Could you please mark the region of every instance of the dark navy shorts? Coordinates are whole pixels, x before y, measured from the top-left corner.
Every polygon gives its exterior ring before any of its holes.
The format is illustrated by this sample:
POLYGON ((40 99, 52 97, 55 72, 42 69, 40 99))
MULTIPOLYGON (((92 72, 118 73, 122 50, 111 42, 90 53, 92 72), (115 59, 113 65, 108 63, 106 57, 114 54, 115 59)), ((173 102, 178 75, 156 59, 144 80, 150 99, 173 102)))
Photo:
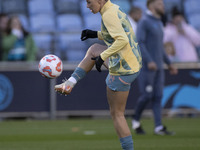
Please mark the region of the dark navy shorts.
POLYGON ((114 91, 129 91, 131 86, 131 83, 136 79, 139 74, 139 72, 129 75, 126 75, 116 76, 108 74, 108 75, 106 79, 106 83, 109 88, 114 91))

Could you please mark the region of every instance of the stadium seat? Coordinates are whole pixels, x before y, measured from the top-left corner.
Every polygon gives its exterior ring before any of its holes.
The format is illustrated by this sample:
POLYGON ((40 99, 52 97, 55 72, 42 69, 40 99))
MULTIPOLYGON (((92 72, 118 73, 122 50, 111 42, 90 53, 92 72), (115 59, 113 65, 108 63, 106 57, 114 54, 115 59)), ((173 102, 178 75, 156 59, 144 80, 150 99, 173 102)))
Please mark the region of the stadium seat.
POLYGON ((200 13, 200 8, 199 10, 200 2, 199 0, 185 0, 184 5, 184 9, 186 16, 191 14, 192 13, 200 13))
POLYGON ((30 28, 28 19, 26 15, 21 14, 19 15, 18 15, 21 23, 24 28, 26 31, 30 31, 30 28))
POLYGON ((132 2, 132 4, 133 6, 141 8, 143 12, 145 12, 147 8, 146 5, 146 0, 136 0, 132 2))
POLYGON ((85 49, 85 45, 84 42, 83 42, 80 40, 81 34, 67 33, 69 34, 58 34, 57 37, 58 39, 57 40, 60 46, 60 49, 64 50, 67 49, 78 49, 83 50, 85 49))
POLYGON ((88 14, 82 17, 85 17, 83 18, 84 20, 85 28, 93 30, 99 30, 97 31, 101 30, 101 16, 98 12, 98 14, 94 14, 90 13, 92 14, 88 14))
POLYGON ((86 49, 87 49, 94 44, 99 43, 97 44, 106 45, 103 40, 99 40, 98 38, 93 38, 95 39, 91 38, 89 39, 88 39, 85 41, 87 45, 86 44, 86 49))
POLYGON ((59 46, 59 48, 58 48, 61 52, 67 59, 67 60, 72 61, 80 61, 84 56, 86 51, 86 47, 85 43, 80 40, 80 36, 82 35, 79 34, 60 34, 56 37, 58 38, 57 41, 57 46, 59 46))
POLYGON ((88 7, 87 9, 87 4, 85 0, 81 0, 80 5, 81 13, 83 16, 91 13, 91 11, 90 11, 88 7))
POLYGON ((72 50, 74 49, 70 50, 67 50, 66 53, 66 57, 67 61, 80 61, 84 58, 85 54, 85 51, 77 50, 72 50))
POLYGON ((31 15, 41 13, 47 13, 52 15, 54 14, 54 10, 53 1, 51 0, 29 0, 28 3, 29 14, 31 15))
POLYGON ((0 13, 2 13, 2 0, 0 0, 0 13))
POLYGON ((82 20, 80 16, 76 14, 61 14, 63 15, 58 15, 56 20, 57 22, 57 29, 58 31, 71 32, 81 32, 81 30, 83 26, 82 20))
POLYGON ((50 34, 33 34, 33 37, 36 44, 39 48, 47 50, 51 50, 52 48, 52 44, 53 36, 50 34))
POLYGON ((40 58, 47 54, 53 53, 52 52, 54 47, 53 42, 53 36, 50 34, 33 34, 33 38, 37 47, 38 47, 38 55, 40 58))
POLYGON ((200 31, 200 14, 199 14, 195 13, 197 14, 192 14, 187 17, 189 23, 199 31, 200 31))
POLYGON ((181 2, 183 1, 179 0, 172 0, 174 1, 170 0, 164 0, 165 8, 165 12, 169 14, 170 14, 173 7, 175 6, 180 10, 182 10, 182 7, 181 2))
POLYGON ((79 14, 79 0, 56 0, 55 7, 56 5, 56 11, 58 14, 65 13, 75 13, 79 14))
POLYGON ((16 14, 20 13, 25 14, 26 12, 26 1, 24 0, 2 0, 2 12, 7 14, 11 14, 18 13, 16 14))
POLYGON ((113 3, 119 5, 122 10, 126 13, 128 14, 130 10, 131 6, 131 5, 129 0, 111 0, 113 3))
POLYGON ((33 32, 54 32, 55 30, 55 24, 54 17, 52 15, 46 14, 38 14, 36 15, 30 16, 30 20, 31 30, 33 32))

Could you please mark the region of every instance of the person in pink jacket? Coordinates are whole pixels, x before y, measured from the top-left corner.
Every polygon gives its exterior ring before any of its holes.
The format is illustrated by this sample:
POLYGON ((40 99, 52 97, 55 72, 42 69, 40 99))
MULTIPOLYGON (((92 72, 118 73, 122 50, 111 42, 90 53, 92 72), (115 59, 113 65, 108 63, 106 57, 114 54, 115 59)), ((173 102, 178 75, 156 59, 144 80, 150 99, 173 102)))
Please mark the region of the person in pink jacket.
POLYGON ((167 52, 171 61, 176 62, 195 62, 199 61, 198 55, 197 52, 196 47, 200 46, 200 33, 194 28, 191 25, 187 24, 181 12, 178 11, 175 7, 172 11, 172 21, 168 23, 164 29, 164 42, 166 46, 168 51, 167 52))

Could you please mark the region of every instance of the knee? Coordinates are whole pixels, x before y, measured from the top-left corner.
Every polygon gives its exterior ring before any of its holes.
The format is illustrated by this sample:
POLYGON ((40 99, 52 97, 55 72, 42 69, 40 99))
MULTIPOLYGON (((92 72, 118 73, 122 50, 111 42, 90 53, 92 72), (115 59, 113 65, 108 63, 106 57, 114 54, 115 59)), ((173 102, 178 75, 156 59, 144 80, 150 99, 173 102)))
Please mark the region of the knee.
POLYGON ((117 118, 124 117, 124 112, 114 110, 110 110, 111 117, 114 119, 117 118))
POLYGON ((89 55, 93 57, 97 57, 96 54, 97 56, 96 51, 99 46, 100 45, 96 43, 92 45, 91 45, 88 50, 87 53, 87 55, 89 55))

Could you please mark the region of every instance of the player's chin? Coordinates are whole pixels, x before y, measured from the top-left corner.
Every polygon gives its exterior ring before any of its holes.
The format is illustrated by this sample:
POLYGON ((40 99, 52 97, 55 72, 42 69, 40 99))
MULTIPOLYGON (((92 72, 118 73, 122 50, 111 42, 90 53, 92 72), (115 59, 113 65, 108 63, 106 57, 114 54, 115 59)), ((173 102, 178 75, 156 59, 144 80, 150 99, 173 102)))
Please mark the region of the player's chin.
POLYGON ((94 14, 98 13, 98 11, 92 10, 90 11, 94 14))

